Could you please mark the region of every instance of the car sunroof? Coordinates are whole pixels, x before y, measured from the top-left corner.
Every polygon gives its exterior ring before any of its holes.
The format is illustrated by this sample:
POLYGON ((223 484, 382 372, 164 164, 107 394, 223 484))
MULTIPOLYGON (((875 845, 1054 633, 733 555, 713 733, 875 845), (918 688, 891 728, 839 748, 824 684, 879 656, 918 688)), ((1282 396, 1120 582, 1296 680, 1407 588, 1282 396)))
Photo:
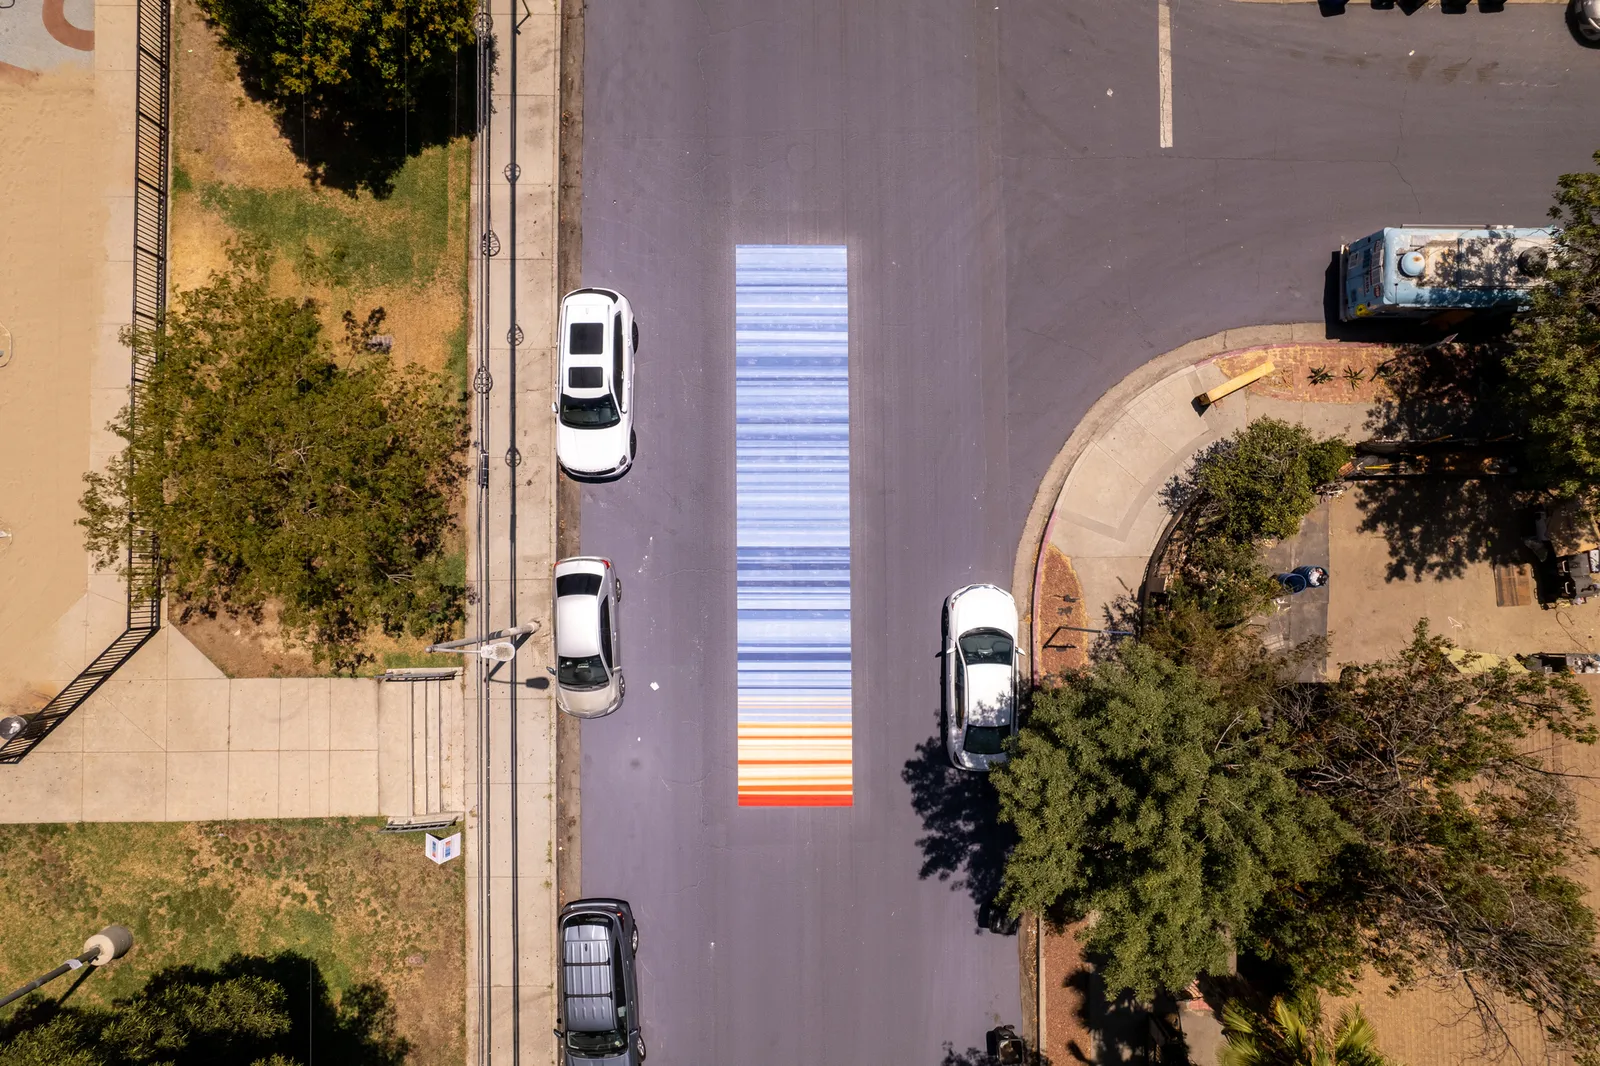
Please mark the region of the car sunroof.
POLYGON ((569 368, 568 379, 568 387, 574 389, 593 389, 602 388, 604 384, 604 373, 601 367, 586 366, 569 368))
POLYGON ((572 323, 569 328, 569 351, 575 355, 598 355, 603 353, 605 328, 603 323, 572 323))

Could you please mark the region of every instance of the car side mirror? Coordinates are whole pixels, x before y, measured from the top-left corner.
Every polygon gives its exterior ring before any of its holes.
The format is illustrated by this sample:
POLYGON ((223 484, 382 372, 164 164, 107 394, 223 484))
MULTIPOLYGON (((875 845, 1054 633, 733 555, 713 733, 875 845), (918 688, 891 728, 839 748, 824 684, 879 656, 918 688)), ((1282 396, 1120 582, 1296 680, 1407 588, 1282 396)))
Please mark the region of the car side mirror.
POLYGON ((552 676, 557 676, 557 671, 555 667, 546 666, 546 668, 548 673, 552 676))
POLYGON ((561 1030, 557 1028, 552 1030, 554 1036, 559 1040, 563 1039, 563 1034, 561 1030))
POLYGON ((1026 658, 1028 653, 1020 649, 1014 649, 1015 654, 1017 657, 1026 658))
POLYGON ((559 409, 558 402, 553 400, 551 404, 551 409, 552 413, 558 413, 559 409))

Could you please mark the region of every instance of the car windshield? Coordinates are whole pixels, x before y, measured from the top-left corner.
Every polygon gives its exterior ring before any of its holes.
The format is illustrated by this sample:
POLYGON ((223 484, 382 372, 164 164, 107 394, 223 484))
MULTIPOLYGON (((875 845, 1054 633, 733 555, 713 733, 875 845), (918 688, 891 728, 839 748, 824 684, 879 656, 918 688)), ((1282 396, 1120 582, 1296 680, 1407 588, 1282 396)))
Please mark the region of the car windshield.
POLYGON ((560 418, 562 423, 572 428, 604 428, 618 424, 620 416, 612 396, 607 394, 589 398, 579 398, 563 393, 560 402, 560 418))
POLYGON ((608 676, 604 665, 599 655, 585 657, 558 657, 558 679, 561 686, 570 689, 583 690, 603 687, 608 681, 608 676))
POLYGON ((602 1032, 567 1032, 567 1046, 569 1050, 580 1055, 588 1054, 597 1055, 612 1053, 623 1050, 626 1046, 626 1034, 613 1030, 602 1032))
POLYGON ((967 632, 959 639, 963 658, 968 665, 1010 665, 1014 658, 1014 644, 1011 637, 998 629, 980 629, 967 632))
POLYGON ((1004 727, 991 727, 969 726, 966 731, 963 746, 968 753, 979 755, 993 755, 1001 753, 1003 749, 1003 742, 1009 731, 1004 727))

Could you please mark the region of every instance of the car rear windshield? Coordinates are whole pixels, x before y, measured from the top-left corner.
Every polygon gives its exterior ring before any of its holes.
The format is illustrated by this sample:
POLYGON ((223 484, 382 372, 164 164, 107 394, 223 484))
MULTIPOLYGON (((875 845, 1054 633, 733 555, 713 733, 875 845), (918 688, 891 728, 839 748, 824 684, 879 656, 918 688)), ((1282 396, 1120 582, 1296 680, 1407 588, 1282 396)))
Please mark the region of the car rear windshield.
POLYGON ((1008 733, 1005 727, 989 727, 969 726, 965 733, 964 748, 968 753, 979 755, 993 755, 1001 753, 1003 749, 1003 742, 1008 733))
POLYGON ((597 689, 608 683, 608 676, 603 662, 599 655, 585 657, 558 657, 558 680, 562 687, 576 690, 597 689))
POLYGON ((967 632, 960 639, 962 655, 968 665, 1010 665, 1014 657, 1014 645, 1011 637, 998 629, 980 629, 967 632))
POLYGON ((564 394, 561 398, 560 417, 563 424, 575 428, 603 428, 615 425, 620 421, 620 415, 611 396, 607 394, 591 398, 579 398, 564 394))
POLYGON ((598 355, 603 353, 605 330, 605 323, 589 323, 572 323, 569 328, 569 352, 575 355, 598 355))
POLYGON ((600 575, 591 573, 572 573, 559 576, 556 580, 556 597, 572 595, 591 596, 598 594, 602 580, 600 575))

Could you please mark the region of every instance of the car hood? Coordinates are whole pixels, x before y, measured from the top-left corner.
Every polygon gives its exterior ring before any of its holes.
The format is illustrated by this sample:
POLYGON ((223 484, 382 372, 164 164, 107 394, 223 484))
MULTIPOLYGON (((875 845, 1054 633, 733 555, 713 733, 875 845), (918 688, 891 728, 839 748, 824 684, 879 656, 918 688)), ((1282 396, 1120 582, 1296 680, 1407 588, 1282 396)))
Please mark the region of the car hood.
POLYGON ((984 726, 1009 726, 1013 711, 1012 671, 1010 667, 996 664, 969 666, 966 671, 967 715, 969 725, 984 726))
POLYGON ((557 453, 563 466, 569 470, 580 472, 607 473, 626 465, 629 448, 629 419, 625 414, 616 426, 601 428, 572 428, 557 420, 557 453))
POLYGON ((631 1045, 628 1049, 620 1052, 599 1057, 575 1054, 570 1051, 565 1054, 564 1063, 568 1066, 639 1066, 631 1045))

